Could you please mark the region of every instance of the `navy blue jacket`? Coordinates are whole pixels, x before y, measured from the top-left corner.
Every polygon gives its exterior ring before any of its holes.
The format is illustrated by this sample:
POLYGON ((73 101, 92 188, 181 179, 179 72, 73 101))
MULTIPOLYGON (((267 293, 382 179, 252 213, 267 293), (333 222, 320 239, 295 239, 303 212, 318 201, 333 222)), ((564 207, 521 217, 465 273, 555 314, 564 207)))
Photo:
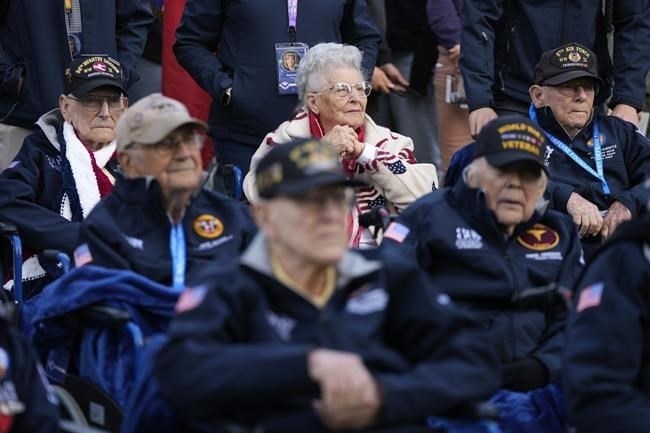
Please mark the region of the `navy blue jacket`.
POLYGON ((0 425, 6 426, 9 421, 11 425, 10 432, 31 433, 54 433, 59 432, 57 399, 48 385, 41 366, 37 364, 37 359, 33 350, 19 333, 8 324, 2 317, 0 323, 0 353, 2 353, 2 377, 0 377, 0 400, 3 410, 0 414, 0 425))
MULTIPOLYGON (((485 107, 494 107, 494 96, 501 94, 525 104, 530 101, 528 89, 533 82, 534 68, 543 53, 565 43, 574 42, 583 44, 593 50, 599 60, 601 77, 611 78, 609 57, 606 44, 606 35, 600 0, 465 0, 462 15, 463 26, 461 36, 462 53, 460 63, 470 110, 485 107), (509 28, 505 22, 504 13, 506 9, 510 11, 509 28)), ((613 5, 614 42, 613 77, 615 84, 610 106, 622 103, 641 109, 644 105, 645 77, 650 67, 650 5, 648 0, 614 0, 613 5)))
MULTIPOLYGON (((64 74, 71 61, 65 22, 64 0, 47 1, 35 0, 11 0, 6 17, 0 21, 0 122, 34 129, 34 123, 41 115, 57 106, 59 97, 65 90, 64 74), (22 76, 24 82, 19 92, 19 80, 22 76)), ((135 68, 143 50, 149 26, 154 21, 148 0, 80 0, 85 53, 95 53, 108 54, 119 60, 123 68, 124 82, 127 89, 138 79, 135 68)))
MULTIPOLYGON (((547 192, 552 208, 566 213, 566 205, 571 193, 575 192, 596 205, 601 210, 607 210, 614 200, 619 200, 631 211, 633 217, 644 213, 646 205, 650 199, 650 191, 642 184, 650 175, 650 142, 635 126, 616 117, 597 115, 600 133, 601 150, 603 157, 603 171, 611 191, 611 195, 604 194, 599 180, 592 176, 554 145, 548 142, 545 163, 548 167, 550 176, 547 192)), ((595 170, 593 139, 593 119, 572 140, 555 119, 549 107, 536 110, 539 123, 542 128, 571 147, 575 153, 590 165, 595 170)))
MULTIPOLYGON (((80 232, 79 244, 88 243, 93 265, 134 271, 162 284, 172 285, 172 256, 170 250, 170 236, 171 224, 162 203, 160 187, 156 181, 142 178, 131 180, 120 177, 111 195, 100 201, 83 223, 80 232)), ((186 286, 202 283, 201 276, 205 268, 224 266, 226 262, 235 260, 257 231, 246 206, 225 196, 202 188, 192 199, 186 208, 182 223, 186 246, 186 286)))
MULTIPOLYGON (((267 0, 246 0, 234 2, 227 0, 194 0, 187 3, 181 23, 176 33, 177 40, 174 49, 178 61, 207 93, 214 97, 209 120, 212 135, 218 139, 226 139, 258 147, 266 133, 274 130, 284 121, 288 120, 298 103, 296 95, 279 95, 277 84, 277 63, 275 55, 275 43, 290 43, 286 2, 271 2, 267 0), (221 104, 222 92, 232 86, 232 99, 226 108, 221 104)), ((341 42, 355 45, 363 52, 362 69, 368 77, 373 71, 381 37, 368 14, 365 0, 302 0, 298 2, 297 23, 297 41, 312 46, 320 42, 341 42)))
POLYGON ((596 256, 585 271, 577 285, 575 294, 576 308, 569 322, 566 333, 568 343, 565 350, 565 366, 564 383, 571 420, 578 430, 593 433, 617 432, 624 433, 648 432, 650 427, 650 220, 646 219, 621 224, 607 245, 596 256))
POLYGON ((500 349, 503 363, 509 363, 527 357, 534 357, 547 367, 551 380, 556 379, 561 365, 561 353, 566 312, 551 305, 541 304, 525 309, 515 307, 510 300, 525 289, 542 286, 555 282, 567 288, 572 287, 582 267, 580 256, 581 252, 578 234, 572 221, 565 215, 549 210, 542 214, 535 213, 531 220, 516 227, 512 236, 506 238, 496 222, 494 215, 488 210, 483 192, 468 188, 463 180, 452 187, 433 192, 419 199, 400 215, 398 222, 410 230, 402 244, 384 236, 382 250, 395 250, 415 257, 420 266, 428 272, 436 286, 448 293, 456 303, 467 307, 473 314, 492 334, 492 344, 500 349))
POLYGON ((441 414, 461 403, 489 397, 497 388, 499 375, 495 351, 484 343, 484 336, 476 324, 451 305, 447 296, 434 290, 424 275, 413 266, 397 257, 385 262, 371 259, 359 252, 348 252, 337 265, 337 283, 333 296, 321 310, 273 278, 264 237, 259 235, 245 252, 240 268, 228 274, 227 281, 216 281, 216 289, 209 290, 198 307, 179 314, 173 319, 169 329, 170 341, 161 351, 157 359, 156 374, 163 397, 183 415, 201 418, 217 418, 247 425, 261 425, 265 432, 326 432, 313 410, 312 401, 320 396, 318 385, 309 378, 307 364, 308 353, 316 347, 357 353, 383 390, 384 404, 377 428, 392 426, 397 433, 407 426, 418 426, 426 432, 424 421, 427 415, 441 414))
MULTIPOLYGON (((46 249, 56 249, 71 255, 77 245, 80 222, 71 222, 60 215, 61 200, 63 192, 61 169, 62 156, 55 130, 61 127, 63 120, 58 110, 56 116, 52 115, 40 131, 29 135, 11 165, 0 174, 0 212, 3 221, 14 224, 17 228, 24 246, 35 251, 46 249)), ((117 176, 117 160, 111 160, 106 166, 113 176, 117 176)))

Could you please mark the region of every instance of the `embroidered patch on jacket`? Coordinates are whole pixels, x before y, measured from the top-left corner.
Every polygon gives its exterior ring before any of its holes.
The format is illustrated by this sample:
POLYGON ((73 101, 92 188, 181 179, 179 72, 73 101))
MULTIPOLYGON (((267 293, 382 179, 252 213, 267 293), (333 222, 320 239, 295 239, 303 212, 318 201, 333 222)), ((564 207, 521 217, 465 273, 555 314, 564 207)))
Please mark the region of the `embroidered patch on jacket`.
POLYGON ((604 284, 602 282, 598 282, 586 287, 581 291, 575 312, 579 313, 584 310, 590 308, 598 306, 601 302, 602 294, 604 288, 604 284))
POLYGON ((74 259, 75 267, 80 267, 93 261, 93 258, 87 243, 84 243, 76 248, 73 253, 74 259))
POLYGON ((284 341, 290 341, 292 332, 296 325, 296 321, 288 316, 283 315, 279 315, 269 310, 266 315, 267 315, 267 320, 269 324, 280 338, 284 341))
POLYGON ((538 251, 545 251, 553 248, 559 244, 560 238, 559 234, 554 230, 542 224, 536 224, 524 233, 517 237, 517 241, 523 246, 531 250, 538 251))
POLYGON ((458 250, 481 249, 483 246, 482 241, 482 237, 474 230, 469 228, 461 227, 456 227, 456 239, 455 244, 458 250))
POLYGON ((410 229, 404 225, 397 222, 391 222, 384 233, 383 238, 388 238, 400 243, 406 238, 410 231, 410 229))
POLYGON ((382 288, 377 288, 372 290, 366 291, 348 300, 345 307, 346 312, 353 314, 365 315, 384 310, 388 304, 389 296, 387 292, 382 288))
POLYGON ((4 348, 0 347, 0 380, 4 379, 9 367, 9 357, 7 352, 4 348))
MULTIPOLYGON (((599 132, 599 141, 601 146, 603 146, 606 142, 606 136, 603 132, 599 132)), ((590 147, 593 147, 594 145, 593 138, 590 138, 587 142, 586 144, 590 147)))
POLYGON ((212 215, 208 214, 202 214, 195 219, 193 223, 193 228, 197 235, 209 239, 213 239, 219 237, 223 233, 224 229, 223 223, 216 217, 212 215))
POLYGON ((180 295, 178 300, 175 306, 176 313, 180 313, 191 310, 199 306, 202 302, 207 292, 206 288, 202 286, 194 288, 188 288, 183 291, 180 295))

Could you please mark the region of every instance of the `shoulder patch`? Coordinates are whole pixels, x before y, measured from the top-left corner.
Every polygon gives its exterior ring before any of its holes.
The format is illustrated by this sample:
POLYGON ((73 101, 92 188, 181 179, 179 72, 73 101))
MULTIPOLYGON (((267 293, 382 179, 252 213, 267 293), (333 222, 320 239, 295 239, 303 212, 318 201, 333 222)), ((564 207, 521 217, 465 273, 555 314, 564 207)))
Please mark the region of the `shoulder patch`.
POLYGON ((519 236, 517 237, 517 241, 523 246, 528 249, 536 251, 545 251, 553 248, 558 245, 560 238, 558 232, 542 224, 535 224, 535 225, 519 236))
POLYGON ((586 309, 596 307, 600 304, 604 287, 604 284, 601 282, 597 282, 593 284, 584 288, 580 293, 579 299, 576 308, 576 312, 579 313, 586 309))
POLYGON ((209 239, 213 239, 219 237, 223 233, 224 229, 223 223, 216 217, 212 215, 208 214, 201 214, 194 220, 193 224, 193 228, 196 234, 202 237, 209 239))
POLYGON ((400 223, 393 221, 395 222, 391 222, 384 233, 383 238, 388 238, 393 240, 399 243, 402 243, 409 233, 410 229, 406 226, 400 223))
POLYGON ((175 306, 175 313, 181 313, 194 309, 199 306, 202 302, 204 298, 207 291, 205 287, 200 286, 195 288, 186 288, 181 294, 175 306))
POLYGON ((5 376, 9 368, 9 361, 10 363, 9 357, 7 352, 4 348, 0 347, 0 380, 4 379, 5 376))

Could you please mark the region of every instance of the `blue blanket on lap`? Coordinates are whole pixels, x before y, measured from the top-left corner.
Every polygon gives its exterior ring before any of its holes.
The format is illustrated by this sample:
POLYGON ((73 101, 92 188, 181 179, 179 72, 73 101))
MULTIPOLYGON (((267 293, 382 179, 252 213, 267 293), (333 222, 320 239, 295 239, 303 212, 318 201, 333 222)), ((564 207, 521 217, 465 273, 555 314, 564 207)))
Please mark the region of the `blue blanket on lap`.
POLYGON ((135 378, 135 349, 132 340, 124 327, 116 329, 104 328, 80 327, 79 319, 74 313, 90 305, 98 303, 122 309, 129 313, 133 322, 139 326, 144 336, 164 332, 174 312, 174 307, 180 292, 132 272, 91 266, 85 266, 73 270, 44 288, 42 292, 25 303, 21 311, 21 322, 23 329, 36 348, 44 362, 49 377, 60 384, 69 367, 76 366, 75 374, 89 379, 109 394, 121 405, 125 405, 135 378))
POLYGON ((556 385, 550 385, 525 393, 514 392, 505 390, 498 391, 489 401, 499 409, 498 427, 495 422, 485 421, 467 421, 436 417, 429 418, 428 423, 430 427, 450 433, 565 433, 567 429, 565 404, 562 392, 556 385))

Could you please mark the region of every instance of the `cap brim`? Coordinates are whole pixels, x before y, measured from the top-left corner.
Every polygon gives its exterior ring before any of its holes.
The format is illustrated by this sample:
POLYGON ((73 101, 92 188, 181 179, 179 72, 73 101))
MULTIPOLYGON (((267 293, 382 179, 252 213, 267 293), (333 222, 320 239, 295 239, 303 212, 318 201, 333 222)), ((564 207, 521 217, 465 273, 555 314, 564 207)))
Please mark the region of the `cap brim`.
POLYGON ((600 86, 604 85, 603 80, 599 77, 587 71, 579 70, 575 70, 571 71, 568 71, 552 77, 548 78, 544 80, 539 84, 544 85, 558 85, 564 83, 573 79, 587 77, 597 81, 600 86))
POLYGON ((539 158, 527 152, 513 151, 508 152, 502 152, 484 155, 484 156, 489 164, 495 167, 501 167, 518 162, 532 162, 549 174, 547 168, 539 158))
POLYGON ((121 83, 111 79, 105 78, 103 79, 99 79, 89 80, 70 93, 78 98, 82 97, 91 91, 97 88, 107 86, 113 87, 119 89, 121 92, 126 93, 121 83))
POLYGON ((330 186, 337 186, 356 187, 367 186, 367 183, 357 180, 349 179, 344 176, 334 173, 325 173, 306 179, 302 179, 292 183, 286 183, 276 188, 271 188, 265 193, 260 192, 259 196, 263 198, 272 198, 280 196, 296 196, 304 194, 315 189, 330 186))
POLYGON ((187 114, 178 112, 174 112, 166 116, 160 116, 160 118, 156 119, 156 124, 147 127, 147 131, 138 136, 136 142, 144 144, 151 144, 159 142, 177 128, 187 125, 193 125, 201 128, 207 131, 209 126, 204 122, 198 119, 190 117, 187 114))

